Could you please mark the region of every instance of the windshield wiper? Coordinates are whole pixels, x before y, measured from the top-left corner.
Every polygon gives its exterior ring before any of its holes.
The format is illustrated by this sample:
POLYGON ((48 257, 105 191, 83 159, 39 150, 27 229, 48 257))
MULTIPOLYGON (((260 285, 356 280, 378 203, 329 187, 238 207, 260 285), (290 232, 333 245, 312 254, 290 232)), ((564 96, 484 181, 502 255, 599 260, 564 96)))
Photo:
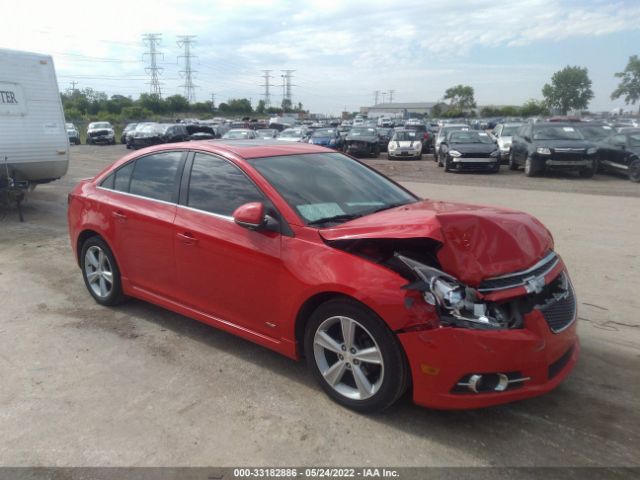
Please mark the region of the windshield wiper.
POLYGON ((322 218, 308 222, 307 221, 307 225, 316 225, 333 222, 347 221, 362 217, 364 214, 341 214, 333 216, 322 218))
POLYGON ((371 211, 367 212, 367 214, 371 214, 390 209, 398 207, 411 203, 413 202, 398 202, 390 204, 389 204, 371 211))

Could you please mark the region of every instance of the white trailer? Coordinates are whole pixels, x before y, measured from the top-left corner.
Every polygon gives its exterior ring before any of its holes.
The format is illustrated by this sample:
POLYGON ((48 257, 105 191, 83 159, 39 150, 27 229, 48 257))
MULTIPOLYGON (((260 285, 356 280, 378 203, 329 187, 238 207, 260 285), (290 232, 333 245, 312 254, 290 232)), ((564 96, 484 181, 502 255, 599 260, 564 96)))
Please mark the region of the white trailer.
POLYGON ((46 183, 60 178, 67 173, 69 158, 69 145, 65 125, 65 120, 52 57, 47 55, 10 50, 0 49, 0 193, 6 192, 8 197, 20 201, 27 189, 32 189, 38 184, 46 183))

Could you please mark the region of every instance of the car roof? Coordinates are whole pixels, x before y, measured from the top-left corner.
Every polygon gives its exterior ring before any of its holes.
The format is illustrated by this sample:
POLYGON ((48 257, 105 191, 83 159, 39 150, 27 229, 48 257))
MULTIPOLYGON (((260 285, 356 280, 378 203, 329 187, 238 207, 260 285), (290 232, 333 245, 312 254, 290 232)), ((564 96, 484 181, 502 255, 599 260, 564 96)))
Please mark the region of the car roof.
POLYGON ((223 139, 218 139, 214 140, 209 140, 190 142, 187 144, 177 144, 176 146, 193 149, 207 150, 213 153, 217 153, 222 154, 227 153, 241 157, 246 159, 264 157, 312 153, 320 153, 335 152, 333 150, 307 143, 291 143, 268 139, 241 140, 223 139))

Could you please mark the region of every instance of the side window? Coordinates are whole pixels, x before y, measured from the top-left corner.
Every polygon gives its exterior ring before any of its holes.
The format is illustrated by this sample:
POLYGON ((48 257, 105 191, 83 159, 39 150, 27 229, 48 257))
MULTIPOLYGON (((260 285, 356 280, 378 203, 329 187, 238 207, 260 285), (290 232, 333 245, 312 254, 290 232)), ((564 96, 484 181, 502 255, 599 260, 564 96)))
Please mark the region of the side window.
POLYGON ((616 146, 621 146, 626 145, 626 136, 623 134, 616 134, 611 137, 611 141, 610 143, 616 146))
POLYGON ((110 189, 114 189, 115 172, 113 173, 112 173, 106 178, 101 182, 100 186, 104 188, 110 189))
POLYGON ((125 165, 119 168, 115 173, 115 177, 114 184, 113 188, 118 191, 127 192, 129 191, 129 187, 131 174, 133 170, 134 162, 130 162, 125 165))
POLYGON ((183 154, 180 152, 164 152, 145 156, 138 158, 135 162, 135 167, 131 176, 130 189, 130 193, 150 198, 169 202, 173 201, 173 196, 176 189, 176 179, 183 154))
POLYGON ((221 215, 230 216, 237 207, 250 202, 267 202, 266 198, 239 168, 224 160, 210 155, 197 153, 194 158, 190 177, 187 201, 187 206, 201 210, 221 215))

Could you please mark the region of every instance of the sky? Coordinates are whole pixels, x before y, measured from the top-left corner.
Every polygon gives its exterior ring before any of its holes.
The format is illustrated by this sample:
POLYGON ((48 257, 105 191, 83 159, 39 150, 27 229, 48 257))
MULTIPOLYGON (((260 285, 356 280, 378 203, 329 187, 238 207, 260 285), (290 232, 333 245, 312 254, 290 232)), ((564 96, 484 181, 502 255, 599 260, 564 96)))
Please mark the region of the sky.
POLYGON ((448 87, 462 83, 473 86, 478 105, 519 105, 532 98, 542 99, 541 90, 554 72, 570 64, 588 68, 595 96, 590 105, 591 111, 606 111, 625 106, 623 99, 612 101, 610 95, 620 81, 613 74, 625 69, 629 56, 640 53, 640 0, 404 0, 400 2, 369 0, 314 1, 224 0, 111 0, 106 3, 20 0, 4 16, 0 34, 0 48, 40 52, 53 55, 61 91, 68 89, 75 80, 77 87, 136 97, 149 89, 143 33, 162 33, 160 65, 163 96, 184 94, 182 49, 177 45, 178 35, 197 35, 192 50, 196 101, 210 100, 213 93, 217 104, 230 98, 250 98, 255 106, 264 95, 262 70, 271 69, 271 101, 275 104, 282 102, 281 70, 293 69, 292 100, 317 113, 337 114, 343 110, 354 111, 374 103, 374 91, 380 91, 378 101, 389 100, 388 92, 394 89, 393 100, 399 102, 439 101, 448 87))

